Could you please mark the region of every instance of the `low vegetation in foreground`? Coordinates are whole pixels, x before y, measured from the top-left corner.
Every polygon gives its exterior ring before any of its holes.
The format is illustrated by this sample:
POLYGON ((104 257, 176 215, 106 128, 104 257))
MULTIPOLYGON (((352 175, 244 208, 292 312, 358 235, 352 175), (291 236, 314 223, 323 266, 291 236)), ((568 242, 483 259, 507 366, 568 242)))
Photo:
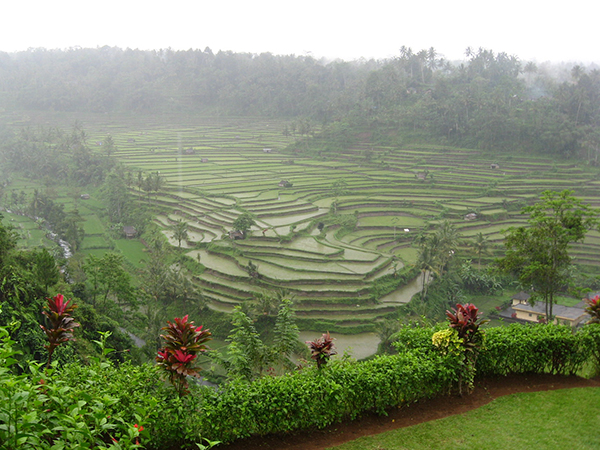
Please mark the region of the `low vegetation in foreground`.
MULTIPOLYGON (((217 388, 191 382, 199 373, 196 356, 206 350, 205 344, 211 334, 186 318, 178 319, 163 328, 165 347, 158 354, 159 365, 143 364, 136 367, 127 363, 117 366, 107 357, 112 351, 106 344, 106 333, 96 343, 102 351, 89 365, 52 363, 44 370, 41 364, 20 359, 9 331, 18 324, 0 328, 0 439, 6 449, 59 449, 66 448, 127 449, 208 448, 217 442, 228 442, 249 436, 328 427, 343 420, 352 420, 369 411, 385 414, 386 409, 408 405, 421 399, 444 395, 468 394, 477 375, 505 375, 515 373, 551 373, 558 374, 597 373, 600 368, 600 324, 590 323, 575 333, 567 326, 547 324, 518 325, 483 330, 477 307, 469 304, 459 305, 448 316, 448 326, 423 327, 415 324, 404 327, 392 338, 399 354, 380 356, 360 363, 346 357, 332 361, 334 349, 328 334, 309 344, 317 364, 309 363, 281 376, 265 375, 250 381, 241 373, 217 388)), ((47 328, 48 350, 69 341, 76 325, 70 318, 71 306, 60 295, 48 300, 45 312, 55 320, 47 328)), ((244 357, 239 351, 230 362, 244 366, 244 357)))

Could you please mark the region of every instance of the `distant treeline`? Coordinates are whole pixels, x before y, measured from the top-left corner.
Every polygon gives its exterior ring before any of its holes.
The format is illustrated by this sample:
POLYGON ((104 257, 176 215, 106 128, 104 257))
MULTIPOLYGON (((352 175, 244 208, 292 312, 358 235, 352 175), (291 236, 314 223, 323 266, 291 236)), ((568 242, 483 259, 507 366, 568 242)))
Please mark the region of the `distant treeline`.
POLYGON ((164 50, 148 51, 104 47, 95 49, 50 50, 38 49, 15 53, 0 53, 0 92, 7 103, 26 108, 97 112, 120 111, 143 111, 160 112, 195 111, 242 115, 303 115, 330 108, 329 104, 359 79, 366 77, 367 67, 343 62, 324 65, 310 57, 259 55, 244 53, 220 52, 214 54, 210 49, 181 51, 164 50))
POLYGON ((483 49, 467 51, 464 63, 452 63, 441 58, 433 48, 416 52, 402 46, 397 57, 381 61, 325 62, 307 56, 214 52, 209 49, 181 51, 166 50, 148 51, 103 47, 94 49, 47 50, 37 49, 15 53, 0 53, 0 100, 7 108, 97 112, 196 112, 226 115, 258 115, 292 117, 310 117, 324 124, 335 123, 331 136, 339 142, 349 142, 356 128, 366 128, 378 143, 400 134, 455 145, 494 149, 521 149, 564 156, 578 155, 595 162, 600 148, 600 70, 573 65, 568 76, 554 77, 548 70, 506 54, 483 49))

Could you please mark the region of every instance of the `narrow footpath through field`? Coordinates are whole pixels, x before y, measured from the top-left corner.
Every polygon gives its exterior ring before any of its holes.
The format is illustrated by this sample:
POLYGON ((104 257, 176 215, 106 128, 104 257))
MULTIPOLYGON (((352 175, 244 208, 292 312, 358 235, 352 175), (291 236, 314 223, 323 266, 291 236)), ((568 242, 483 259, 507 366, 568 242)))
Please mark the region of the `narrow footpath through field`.
POLYGON ((333 425, 328 430, 306 431, 292 434, 252 438, 238 441, 228 445, 218 446, 218 450, 323 450, 358 438, 441 418, 456 414, 461 414, 484 405, 499 397, 515 393, 543 391, 579 387, 600 387, 600 377, 586 379, 573 376, 537 375, 514 375, 506 377, 490 378, 479 380, 472 395, 461 397, 442 397, 422 401, 403 408, 390 410, 388 416, 366 415, 354 421, 333 425))

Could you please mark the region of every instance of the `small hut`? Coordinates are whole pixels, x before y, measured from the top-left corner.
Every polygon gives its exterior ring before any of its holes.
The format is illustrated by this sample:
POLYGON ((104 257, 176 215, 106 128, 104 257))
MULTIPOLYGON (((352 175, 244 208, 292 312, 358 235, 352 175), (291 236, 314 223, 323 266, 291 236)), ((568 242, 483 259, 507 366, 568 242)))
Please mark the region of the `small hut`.
POLYGON ((493 163, 491 164, 490 165, 490 169, 495 169, 493 170, 499 169, 500 169, 500 168, 499 164, 493 163))
POLYGON ((263 152, 266 153, 272 153, 272 149, 270 148, 263 148, 263 152))
POLYGON ((229 233, 229 238, 233 240, 243 240, 245 237, 244 233, 242 231, 236 230, 231 230, 229 233))
POLYGON ((201 158, 201 163, 208 163, 208 158, 201 158))
POLYGON ((135 238, 137 235, 137 230, 132 226, 124 226, 123 228, 123 232, 126 238, 128 239, 135 238))

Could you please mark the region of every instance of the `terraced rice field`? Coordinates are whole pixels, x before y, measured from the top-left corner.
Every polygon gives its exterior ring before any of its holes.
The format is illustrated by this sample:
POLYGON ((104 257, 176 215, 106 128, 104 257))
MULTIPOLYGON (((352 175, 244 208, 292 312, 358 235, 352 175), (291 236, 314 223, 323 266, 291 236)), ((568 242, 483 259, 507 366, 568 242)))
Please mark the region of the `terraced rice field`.
MULTIPOLYGON (((176 246, 169 227, 178 220, 185 220, 190 227, 189 239, 181 245, 207 268, 197 280, 213 309, 228 311, 254 294, 283 287, 296 296, 298 317, 332 321, 343 327, 373 323, 418 292, 420 284, 416 279, 406 287, 379 299, 373 298, 370 289, 378 278, 415 263, 416 249, 410 243, 419 230, 433 228, 442 218, 453 221, 465 238, 464 250, 469 251, 469 239, 481 232, 496 246, 500 246, 504 229, 525 223, 519 208, 546 189, 570 189, 596 207, 600 206, 597 171, 568 162, 562 163, 516 155, 491 155, 474 150, 427 146, 394 148, 357 145, 339 154, 314 157, 284 151, 295 138, 282 136, 283 123, 261 119, 228 119, 190 118, 187 125, 141 122, 136 126, 109 123, 91 133, 92 140, 100 140, 110 132, 118 148, 116 156, 134 171, 157 172, 168 181, 166 187, 149 201, 163 210, 154 221, 176 246), (233 222, 243 210, 255 214, 257 225, 245 240, 233 241, 227 237, 233 222), (357 225, 353 231, 343 230, 334 225, 328 215, 333 208, 336 214, 355 218, 357 225), (258 268, 259 278, 250 276, 245 268, 251 260, 258 268), (321 234, 316 226, 321 220, 326 226, 321 234), (475 220, 465 220, 468 213, 476 213, 475 220), (292 183, 291 187, 279 187, 281 181, 292 183), (333 183, 341 180, 345 186, 336 188, 333 183), (491 163, 499 164, 500 169, 491 169, 491 163), (373 156, 365 160, 365 150, 373 156)), ((594 232, 585 243, 573 246, 578 262, 600 266, 600 234, 594 232)), ((145 198, 135 185, 131 191, 145 198)))

